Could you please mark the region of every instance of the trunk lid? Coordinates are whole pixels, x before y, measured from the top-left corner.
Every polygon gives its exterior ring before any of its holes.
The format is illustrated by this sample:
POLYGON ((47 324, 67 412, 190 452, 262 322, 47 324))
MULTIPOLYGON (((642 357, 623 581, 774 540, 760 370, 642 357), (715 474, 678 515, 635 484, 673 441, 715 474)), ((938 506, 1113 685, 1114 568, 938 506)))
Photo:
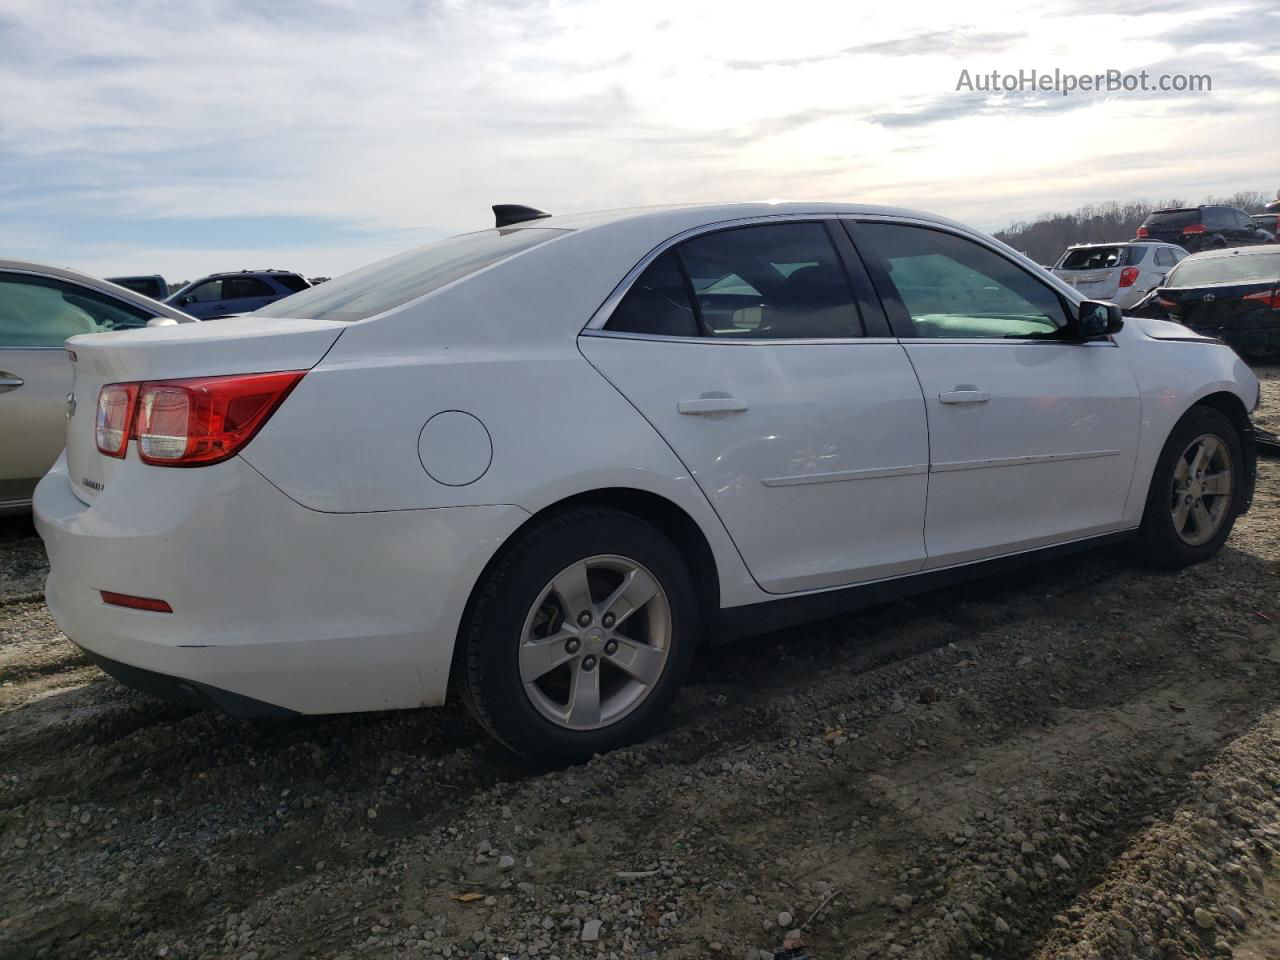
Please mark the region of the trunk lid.
POLYGON ((131 443, 124 460, 99 454, 94 433, 98 394, 104 384, 309 369, 327 353, 346 327, 325 321, 246 317, 237 319, 154 327, 119 332, 78 336, 66 341, 74 376, 68 408, 66 457, 73 490, 84 502, 91 502, 109 486, 113 475, 128 460, 137 458, 136 441, 131 443))
POLYGON ((1121 267, 1116 267, 1103 270, 1074 270, 1057 267, 1053 272, 1080 291, 1088 299, 1109 300, 1118 292, 1121 267))
POLYGON ((1250 295, 1275 293, 1277 286, 1274 280, 1213 284, 1194 287, 1161 287, 1155 295, 1171 305, 1164 308, 1171 318, 1198 332, 1216 336, 1221 330, 1249 327, 1254 319, 1271 321, 1272 311, 1258 301, 1243 299, 1250 295))

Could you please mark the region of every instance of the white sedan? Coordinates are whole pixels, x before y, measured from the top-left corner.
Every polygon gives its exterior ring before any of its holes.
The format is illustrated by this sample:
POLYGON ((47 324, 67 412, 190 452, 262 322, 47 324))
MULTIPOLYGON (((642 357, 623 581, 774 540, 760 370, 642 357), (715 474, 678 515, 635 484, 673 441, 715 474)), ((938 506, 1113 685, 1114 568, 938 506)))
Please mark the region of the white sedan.
POLYGON ((112 675, 144 690, 243 716, 381 710, 439 704, 455 689, 485 727, 513 750, 549 761, 577 760, 644 736, 677 694, 697 645, 770 630, 1101 543, 1134 538, 1152 560, 1177 567, 1214 556, 1253 495, 1255 376, 1227 346, 1171 323, 1122 318, 986 235, 930 214, 859 205, 790 203, 687 206, 559 217, 502 208, 498 227, 433 243, 297 294, 241 319, 72 338, 67 347, 76 374, 66 453, 37 487, 34 511, 52 563, 46 598, 58 625, 112 675))

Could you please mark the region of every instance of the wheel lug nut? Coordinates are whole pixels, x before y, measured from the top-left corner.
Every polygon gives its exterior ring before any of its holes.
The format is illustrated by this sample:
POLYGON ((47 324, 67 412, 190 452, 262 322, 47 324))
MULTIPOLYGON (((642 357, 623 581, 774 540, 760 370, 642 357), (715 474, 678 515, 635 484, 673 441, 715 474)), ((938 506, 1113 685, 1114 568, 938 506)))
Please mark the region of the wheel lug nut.
POLYGON ((611 613, 606 613, 602 619, 602 625, 606 628, 611 628, 616 621, 615 615, 611 613))
POLYGON ((584 657, 581 665, 583 670, 589 671, 594 669, 596 662, 595 657, 589 655, 584 657))
POLYGON ((566 643, 565 648, 567 653, 572 654, 576 654, 580 648, 580 641, 576 638, 571 638, 566 643))
POLYGON ((588 611, 583 611, 577 616, 577 621, 579 625, 584 627, 589 625, 592 621, 592 614, 588 611))
POLYGON ((604 647, 604 651, 606 655, 611 655, 615 654, 618 648, 618 642, 615 640, 609 640, 604 647))

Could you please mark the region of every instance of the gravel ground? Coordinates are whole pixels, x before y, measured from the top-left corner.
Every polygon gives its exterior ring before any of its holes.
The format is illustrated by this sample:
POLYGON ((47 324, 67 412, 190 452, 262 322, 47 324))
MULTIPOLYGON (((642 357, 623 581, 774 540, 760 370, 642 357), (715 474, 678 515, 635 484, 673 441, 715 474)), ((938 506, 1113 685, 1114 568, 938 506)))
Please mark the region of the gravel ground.
MULTIPOLYGON (((1173 574, 1136 568, 1122 549, 1094 553, 703 654, 666 727, 646 743, 565 771, 531 768, 491 744, 459 707, 396 714, 245 722, 154 702, 103 677, 55 629, 39 599, 43 553, 25 522, 0 527, 0 957, 389 958, 766 958, 800 943, 814 960, 873 957, 1280 957, 1280 881, 1271 869, 1280 840, 1280 552, 1273 534, 1280 511, 1280 465, 1263 461, 1256 504, 1215 562, 1173 574)), ((1280 368, 1266 369, 1264 425, 1280 428, 1280 368)))

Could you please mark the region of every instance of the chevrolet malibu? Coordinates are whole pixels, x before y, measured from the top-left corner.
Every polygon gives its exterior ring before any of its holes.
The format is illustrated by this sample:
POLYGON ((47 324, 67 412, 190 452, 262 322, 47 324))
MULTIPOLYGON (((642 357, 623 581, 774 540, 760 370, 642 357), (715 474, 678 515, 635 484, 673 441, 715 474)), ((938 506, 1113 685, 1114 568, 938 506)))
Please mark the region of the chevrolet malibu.
POLYGON ((34 511, 51 560, 46 600, 60 628, 112 676, 148 692, 245 716, 383 710, 440 704, 455 690, 486 729, 515 751, 547 761, 574 761, 645 736, 677 694, 698 645, 774 629, 1099 544, 1132 539, 1149 560, 1175 568, 1212 558, 1253 496, 1256 378, 1228 346, 1168 321, 1123 318, 984 234, 937 216, 879 206, 786 203, 686 206, 556 217, 526 208, 497 208, 500 226, 440 241, 356 271, 239 319, 72 338, 66 346, 76 379, 65 454, 37 487, 34 511))

